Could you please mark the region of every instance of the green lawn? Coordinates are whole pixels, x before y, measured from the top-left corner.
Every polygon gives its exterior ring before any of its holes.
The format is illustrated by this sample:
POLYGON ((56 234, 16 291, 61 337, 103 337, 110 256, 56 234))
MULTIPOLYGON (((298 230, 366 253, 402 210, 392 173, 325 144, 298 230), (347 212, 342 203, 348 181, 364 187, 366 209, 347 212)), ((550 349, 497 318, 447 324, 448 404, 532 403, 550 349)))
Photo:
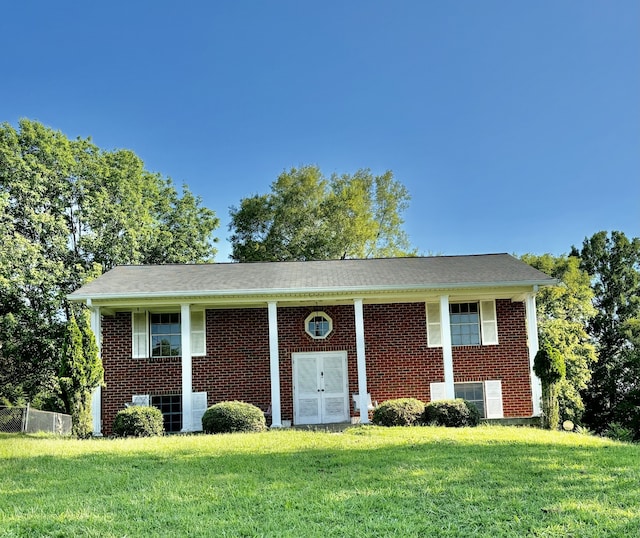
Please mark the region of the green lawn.
POLYGON ((97 536, 104 537, 171 536, 341 536, 374 537, 385 536, 488 536, 546 536, 569 537, 640 536, 640 446, 623 444, 584 435, 546 432, 534 429, 485 426, 473 429, 355 427, 342 433, 291 431, 211 436, 174 436, 161 438, 81 441, 0 434, 0 536, 97 536))

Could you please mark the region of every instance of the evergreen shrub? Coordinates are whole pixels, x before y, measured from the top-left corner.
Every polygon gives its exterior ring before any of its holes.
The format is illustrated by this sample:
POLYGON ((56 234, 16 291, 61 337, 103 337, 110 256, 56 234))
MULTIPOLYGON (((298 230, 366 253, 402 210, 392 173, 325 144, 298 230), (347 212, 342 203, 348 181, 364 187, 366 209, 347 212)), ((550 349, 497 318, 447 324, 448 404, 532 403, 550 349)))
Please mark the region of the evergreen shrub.
POLYGON ((239 401, 228 401, 215 404, 207 409, 202 418, 203 432, 208 433, 260 432, 266 430, 266 423, 265 416, 262 410, 251 404, 239 401))
POLYGON ((115 418, 113 426, 113 434, 120 437, 147 437, 163 435, 164 431, 163 416, 160 410, 155 407, 149 406, 132 406, 118 412, 115 418))
POLYGON ((605 436, 611 439, 624 442, 629 442, 629 443, 634 441, 634 433, 632 429, 624 427, 619 423, 611 423, 605 433, 605 436))
POLYGON ((536 354, 533 367, 534 373, 540 378, 542 386, 542 399, 543 425, 546 429, 557 430, 560 422, 560 413, 558 395, 559 383, 566 375, 566 366, 563 355, 556 349, 547 343, 542 345, 536 354))
POLYGON ((421 418, 425 408, 425 404, 420 400, 413 398, 401 398, 383 401, 373 412, 372 421, 375 425, 386 426, 415 426, 420 424, 421 418))
POLYGON ((444 400, 431 402, 426 405, 422 420, 424 424, 451 427, 477 426, 480 421, 480 414, 476 405, 464 399, 457 399, 453 400, 444 400))

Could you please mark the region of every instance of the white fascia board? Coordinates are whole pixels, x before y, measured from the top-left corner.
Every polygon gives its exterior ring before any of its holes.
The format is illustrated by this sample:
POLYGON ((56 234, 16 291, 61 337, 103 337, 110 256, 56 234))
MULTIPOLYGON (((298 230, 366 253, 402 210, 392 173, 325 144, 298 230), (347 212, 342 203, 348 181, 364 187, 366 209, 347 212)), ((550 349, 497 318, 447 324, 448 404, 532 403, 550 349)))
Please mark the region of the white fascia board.
POLYGON ((474 289, 531 288, 535 286, 545 286, 557 284, 557 280, 536 281, 477 282, 440 284, 408 287, 399 285, 385 286, 356 286, 348 288, 342 287, 314 288, 290 288, 272 289, 264 288, 240 290, 191 290, 152 292, 135 292, 89 295, 70 295, 66 297, 71 301, 75 302, 127 300, 134 299, 182 299, 190 297, 197 298, 250 298, 293 297, 305 295, 315 295, 324 294, 338 296, 350 296, 362 294, 373 295, 377 293, 387 293, 400 292, 404 293, 435 292, 445 290, 474 289))
POLYGON ((73 296, 72 301, 91 301, 95 307, 101 307, 103 314, 111 315, 118 311, 130 311, 136 308, 154 309, 158 311, 174 311, 176 306, 186 302, 197 308, 222 309, 251 308, 264 308, 268 302, 276 302, 279 306, 338 305, 352 305, 354 296, 360 296, 365 304, 411 303, 435 301, 443 293, 447 293, 451 301, 463 301, 487 299, 510 299, 514 301, 522 301, 528 294, 535 293, 540 285, 551 285, 537 281, 528 285, 518 282, 516 286, 511 286, 483 283, 479 285, 459 284, 447 287, 426 286, 412 289, 396 286, 363 287, 346 289, 342 288, 294 290, 284 290, 278 295, 272 290, 243 290, 239 292, 219 291, 211 293, 194 293, 176 292, 171 294, 163 293, 147 293, 73 296))

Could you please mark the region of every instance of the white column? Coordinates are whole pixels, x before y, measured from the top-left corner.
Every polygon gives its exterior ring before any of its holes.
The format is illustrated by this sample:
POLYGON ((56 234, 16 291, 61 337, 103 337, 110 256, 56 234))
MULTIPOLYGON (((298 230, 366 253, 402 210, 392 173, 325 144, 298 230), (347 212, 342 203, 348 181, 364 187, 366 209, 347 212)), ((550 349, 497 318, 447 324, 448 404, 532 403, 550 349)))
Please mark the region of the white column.
POLYGON ((440 308, 441 336, 444 368, 445 388, 445 397, 448 399, 455 399, 454 377, 453 365, 451 333, 449 309, 449 299, 447 294, 440 297, 440 308))
POLYGON ((368 414, 368 400, 365 345, 364 328, 363 303, 362 299, 354 299, 355 322, 356 342, 357 368, 358 376, 359 405, 360 413, 360 423, 365 424, 369 423, 368 414))
MULTIPOLYGON (((101 427, 102 423, 101 418, 101 386, 99 385, 92 390, 91 408, 93 427, 93 435, 97 437, 102 436, 101 427)), ((92 307, 90 310, 90 322, 92 331, 94 334, 98 351, 99 357, 101 357, 101 316, 100 307, 92 307)))
POLYGON ((191 327, 190 304, 181 304, 181 355, 182 359, 181 363, 182 375, 182 432, 189 432, 194 431, 192 420, 192 396, 193 392, 192 381, 192 361, 190 337, 191 337, 191 327))
POLYGON ((541 416, 541 404, 542 390, 541 381, 534 373, 533 368, 535 357, 539 349, 536 306, 535 293, 531 293, 526 296, 525 304, 527 333, 530 365, 531 388, 532 394, 533 416, 541 416))
POLYGON ((281 405, 280 382, 278 330, 277 313, 277 302, 268 302, 269 336, 270 369, 271 389, 271 398, 272 428, 282 428, 281 417, 281 405))

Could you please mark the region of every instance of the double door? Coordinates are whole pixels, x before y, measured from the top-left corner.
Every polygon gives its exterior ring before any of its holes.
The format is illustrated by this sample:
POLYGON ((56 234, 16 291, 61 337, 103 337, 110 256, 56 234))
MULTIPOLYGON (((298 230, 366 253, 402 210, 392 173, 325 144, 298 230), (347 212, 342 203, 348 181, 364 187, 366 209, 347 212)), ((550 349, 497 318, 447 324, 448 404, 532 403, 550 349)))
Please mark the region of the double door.
POLYGON ((347 357, 346 352, 320 352, 316 353, 293 353, 294 420, 294 424, 317 424, 345 422, 349 420, 349 408, 347 366, 347 357))

